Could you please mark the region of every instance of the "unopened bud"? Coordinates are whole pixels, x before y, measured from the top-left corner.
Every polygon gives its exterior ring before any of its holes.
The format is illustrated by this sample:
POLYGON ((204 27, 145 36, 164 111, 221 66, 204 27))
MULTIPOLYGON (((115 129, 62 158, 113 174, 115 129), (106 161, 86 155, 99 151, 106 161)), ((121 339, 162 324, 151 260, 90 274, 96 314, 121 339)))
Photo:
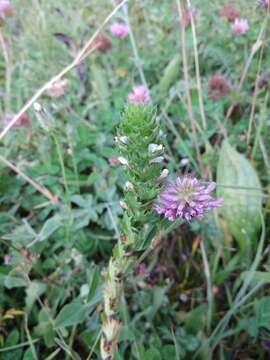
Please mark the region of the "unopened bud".
POLYGON ((117 339, 122 325, 120 321, 112 318, 108 318, 104 324, 102 329, 107 341, 110 342, 112 342, 117 339))
POLYGON ((41 112, 43 110, 41 105, 37 102, 36 101, 33 105, 34 110, 37 112, 41 112))
POLYGON ((151 164, 157 163, 161 163, 164 159, 164 157, 162 156, 158 156, 160 157, 157 157, 151 160, 150 163, 151 164))
POLYGON ((127 204, 122 200, 119 201, 121 202, 119 202, 122 209, 123 209, 127 210, 128 208, 127 204))
POLYGON ((156 144, 149 144, 148 149, 149 153, 154 153, 158 151, 162 151, 163 150, 163 146, 161 143, 160 145, 156 144))
POLYGON ((119 137, 120 142, 122 142, 124 144, 128 144, 128 137, 126 136, 123 136, 119 137))
POLYGON ((118 160, 120 164, 124 165, 128 165, 128 160, 123 157, 118 157, 118 160))
POLYGON ((134 186, 133 185, 130 181, 126 181, 125 185, 125 189, 128 190, 134 191, 132 190, 134 190, 134 186))
POLYGON ((73 154, 73 152, 71 148, 68 148, 67 150, 67 154, 70 156, 74 155, 73 154))
POLYGON ((189 159, 187 158, 183 158, 180 162, 181 165, 184 166, 188 165, 189 163, 189 159))
POLYGON ((168 176, 169 172, 169 170, 167 169, 163 169, 159 177, 158 176, 158 180, 162 180, 166 178, 168 176))
POLYGON ((153 249, 157 248, 160 244, 162 240, 162 239, 160 235, 158 235, 152 240, 151 244, 151 248, 153 249))

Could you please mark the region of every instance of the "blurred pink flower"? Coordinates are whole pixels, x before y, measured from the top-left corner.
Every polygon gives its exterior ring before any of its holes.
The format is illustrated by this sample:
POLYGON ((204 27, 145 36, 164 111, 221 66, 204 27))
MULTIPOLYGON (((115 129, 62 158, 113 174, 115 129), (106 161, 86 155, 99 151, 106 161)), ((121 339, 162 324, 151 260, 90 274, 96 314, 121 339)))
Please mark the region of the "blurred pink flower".
POLYGON ((102 52, 106 52, 112 49, 112 43, 109 37, 108 38, 105 34, 99 33, 94 39, 93 43, 96 48, 97 51, 102 52))
POLYGON ((8 0, 0 0, 0 20, 4 21, 6 17, 10 17, 14 15, 14 9, 10 3, 10 1, 8 0))
POLYGON ((240 35, 244 34, 248 31, 249 27, 247 19, 239 19, 237 18, 232 25, 232 29, 234 33, 235 34, 240 35))
POLYGON ((270 9, 270 0, 258 0, 258 4, 265 8, 266 9, 270 9))
POLYGON ((62 96, 66 93, 67 89, 68 91, 69 83, 67 79, 62 79, 64 80, 58 80, 51 84, 49 88, 48 87, 47 92, 49 96, 57 98, 62 96))
POLYGON ((213 182, 206 184, 197 178, 190 176, 185 176, 181 177, 177 177, 175 181, 167 184, 163 190, 154 206, 154 210, 160 215, 162 215, 170 221, 174 221, 178 218, 188 221, 195 219, 201 219, 205 213, 214 208, 222 207, 223 203, 223 199, 216 199, 211 196, 211 194, 217 185, 213 182))
POLYGON ((211 78, 208 83, 208 94, 211 99, 215 101, 217 101, 221 98, 228 95, 230 93, 231 89, 229 82, 225 76, 221 74, 217 73, 211 77, 211 78))
MULTIPOLYGON (((29 114, 27 113, 25 113, 21 115, 14 125, 14 127, 27 127, 31 125, 32 121, 32 120, 29 114)), ((7 113, 4 117, 3 122, 4 120, 4 125, 6 126, 12 121, 15 116, 15 114, 13 113, 7 113)))
POLYGON ((238 18, 239 18, 240 14, 239 8, 234 4, 226 4, 221 11, 220 15, 223 17, 226 17, 228 21, 232 23, 238 18))
POLYGON ((128 26, 122 23, 118 23, 116 22, 112 24, 110 30, 113 36, 123 39, 128 36, 129 30, 128 26))
POLYGON ((189 26, 191 22, 192 17, 194 18, 196 14, 196 12, 195 8, 186 8, 188 9, 184 9, 182 16, 182 20, 185 28, 189 26))
POLYGON ((138 86, 134 86, 132 91, 129 95, 128 98, 130 103, 137 104, 147 105, 150 101, 150 95, 148 90, 144 85, 140 85, 138 86))

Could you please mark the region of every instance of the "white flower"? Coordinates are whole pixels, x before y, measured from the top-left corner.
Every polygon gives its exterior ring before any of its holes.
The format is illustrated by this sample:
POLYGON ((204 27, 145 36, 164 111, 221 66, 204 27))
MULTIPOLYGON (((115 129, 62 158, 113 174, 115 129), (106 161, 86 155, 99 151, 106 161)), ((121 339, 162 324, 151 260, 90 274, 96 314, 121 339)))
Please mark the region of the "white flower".
POLYGON ((162 180, 168 176, 169 172, 169 170, 167 169, 163 169, 158 179, 158 180, 162 180))
POLYGON ((42 106, 37 102, 36 101, 33 105, 35 111, 37 112, 41 112, 42 110, 42 106))
POLYGON ((150 163, 151 164, 155 163, 159 163, 163 161, 164 159, 164 157, 162 156, 158 156, 160 157, 157 157, 151 160, 150 163))
POLYGON ((126 210, 128 209, 128 207, 126 203, 122 200, 120 200, 120 203, 119 201, 121 208, 122 208, 126 210))
POLYGON ((162 151, 163 150, 163 146, 161 143, 160 145, 156 144, 149 144, 148 149, 149 153, 153 153, 158 151, 162 151))
POLYGON ((188 164, 189 164, 189 159, 187 158, 183 158, 180 162, 181 165, 184 166, 188 164))
POLYGON ((124 165, 128 165, 128 160, 123 157, 118 157, 118 162, 119 160, 120 164, 124 165))
POLYGON ((125 189, 130 190, 134 190, 134 186, 133 185, 130 181, 126 181, 125 185, 125 189))
POLYGON ((124 144, 128 144, 128 138, 127 136, 123 136, 117 137, 117 135, 114 139, 117 144, 119 141, 123 143, 124 144))

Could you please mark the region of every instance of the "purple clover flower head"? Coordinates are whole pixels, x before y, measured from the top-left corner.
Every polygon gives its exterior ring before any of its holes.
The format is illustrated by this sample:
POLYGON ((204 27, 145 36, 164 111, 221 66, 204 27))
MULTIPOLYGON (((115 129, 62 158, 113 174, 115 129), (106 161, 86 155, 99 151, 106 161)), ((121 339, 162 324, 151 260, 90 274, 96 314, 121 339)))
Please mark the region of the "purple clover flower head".
POLYGON ((139 85, 134 87, 131 93, 129 94, 128 99, 130 103, 136 104, 147 105, 150 101, 150 95, 148 89, 143 85, 139 85))
POLYGON ((270 0, 258 0, 258 4, 264 8, 266 9, 270 9, 270 0))
POLYGON ((247 19, 239 19, 237 18, 232 25, 232 29, 234 34, 239 35, 245 34, 248 31, 249 27, 247 19))
POLYGON ((0 20, 4 20, 8 17, 10 17, 14 15, 14 9, 11 4, 9 0, 0 0, 0 20))
POLYGON ((214 208, 221 207, 223 204, 223 199, 215 199, 210 195, 217 185, 213 182, 206 184, 194 177, 185 176, 183 177, 177 177, 175 181, 168 184, 160 195, 153 209, 160 215, 162 215, 170 221, 173 221, 180 218, 186 221, 190 221, 194 219, 201 219, 205 213, 214 208))
POLYGON ((114 37, 118 37, 118 38, 122 39, 126 38, 129 33, 129 27, 123 23, 120 23, 116 22, 112 24, 110 28, 111 33, 114 37))

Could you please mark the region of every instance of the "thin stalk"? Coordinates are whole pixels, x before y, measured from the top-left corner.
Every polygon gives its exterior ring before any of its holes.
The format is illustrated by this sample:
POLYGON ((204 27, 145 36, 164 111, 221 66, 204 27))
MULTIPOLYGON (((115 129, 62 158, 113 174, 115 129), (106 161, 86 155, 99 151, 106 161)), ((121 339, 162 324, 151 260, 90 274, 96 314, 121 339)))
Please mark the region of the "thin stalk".
POLYGON ((179 18, 181 31, 181 44, 183 64, 184 81, 185 91, 187 101, 187 105, 188 113, 190 119, 193 138, 195 145, 196 153, 200 168, 202 173, 204 173, 204 166, 200 152, 200 151, 196 130, 196 120, 195 120, 193 111, 192 104, 191 96, 189 88, 189 78, 188 65, 186 49, 186 43, 185 28, 184 24, 182 20, 183 11, 182 7, 181 2, 180 0, 176 0, 178 10, 179 14, 179 18))
POLYGON ((33 341, 33 340, 30 333, 28 326, 28 317, 29 316, 25 315, 24 320, 25 329, 28 341, 29 341, 30 347, 32 353, 32 357, 33 356, 35 360, 38 360, 38 358, 33 341))
MULTIPOLYGON (((259 140, 259 143, 260 147, 263 157, 263 158, 268 175, 270 178, 270 161, 267 150, 263 141, 261 137, 259 140)), ((269 197, 269 195, 262 195, 265 197, 269 197)))
MULTIPOLYGON (((249 144, 251 136, 251 132, 254 119, 255 109, 258 91, 258 81, 256 81, 253 95, 251 111, 249 121, 247 136, 247 147, 249 144)), ((258 67, 257 74, 257 78, 261 70, 262 63, 265 46, 265 42, 267 34, 267 30, 268 20, 269 18, 267 13, 266 17, 265 22, 266 20, 266 26, 262 29, 264 29, 264 32, 262 36, 263 40, 264 40, 260 51, 258 67)))
POLYGON ((59 80, 63 77, 70 71, 77 66, 91 53, 96 49, 96 46, 92 46, 95 39, 100 32, 103 28, 123 5, 130 0, 123 0, 120 4, 113 9, 113 10, 102 23, 98 28, 93 35, 86 44, 77 55, 73 61, 59 73, 53 77, 39 89, 27 103, 20 110, 3 130, 0 134, 0 142, 8 132, 15 124, 17 122, 21 115, 25 113, 50 86, 55 82, 59 80))
POLYGON ((267 91, 264 101, 264 103, 259 115, 259 120, 258 125, 256 129, 256 132, 254 144, 252 151, 251 158, 252 159, 255 157, 257 148, 259 143, 259 139, 260 139, 264 124, 268 115, 267 114, 267 105, 269 98, 269 91, 267 91))
MULTIPOLYGON (((266 18, 263 23, 261 27, 260 31, 255 43, 253 45, 249 56, 243 71, 238 85, 237 87, 237 91, 240 92, 244 83, 245 80, 248 73, 248 71, 252 63, 254 57, 257 52, 261 47, 263 44, 262 37, 263 39, 264 34, 267 24, 267 18, 266 18)), ((224 127, 226 127, 226 124, 232 113, 234 109, 235 105, 236 104, 232 104, 228 110, 225 119, 224 123, 224 127)))
MULTIPOLYGON (((191 14, 191 25, 193 41, 193 46, 195 65, 196 78, 198 94, 199 101, 199 105, 201 116, 203 129, 206 130, 207 126, 206 121, 204 106, 202 92, 201 80, 200 73, 199 59, 197 41, 196 29, 194 19, 194 18, 191 14)), ((191 11, 192 11, 191 4, 190 0, 187 0, 188 6, 190 10, 191 11)))
POLYGON ((11 91, 12 73, 11 69, 12 65, 11 64, 11 60, 9 54, 9 50, 6 44, 6 42, 3 36, 1 30, 0 33, 0 42, 3 53, 5 64, 5 113, 9 112, 10 110, 11 91))
POLYGON ((203 240, 201 242, 200 240, 200 245, 202 256, 204 268, 205 278, 206 276, 207 288, 208 310, 207 317, 207 330, 209 331, 211 328, 212 319, 213 307, 213 298, 212 285, 211 274, 209 264, 207 257, 203 240))
POLYGON ((132 48, 134 56, 135 62, 135 64, 138 70, 141 80, 142 84, 148 89, 147 81, 146 80, 143 69, 141 64, 142 64, 139 54, 135 38, 132 28, 130 24, 129 16, 128 11, 128 6, 126 3, 126 6, 123 6, 123 12, 125 21, 129 29, 129 35, 132 48))
MULTIPOLYGON (((248 274, 245 278, 243 284, 234 300, 232 307, 218 324, 211 335, 209 339, 209 343, 216 338, 220 338, 218 334, 223 333, 228 323, 235 312, 256 290, 262 286, 266 282, 261 282, 248 293, 245 297, 244 295, 252 281, 254 277, 255 272, 261 260, 263 249, 265 238, 265 225, 264 220, 262 214, 261 215, 262 227, 262 231, 260 240, 255 257, 250 270, 248 274)), ((212 350, 214 350, 218 343, 217 339, 213 344, 212 350)))
POLYGON ((70 201, 71 199, 71 197, 68 185, 67 178, 66 174, 64 161, 60 144, 57 137, 52 130, 51 134, 55 144, 58 158, 59 160, 60 165, 63 179, 65 191, 68 199, 69 207, 71 207, 70 201))
MULTIPOLYGON (((0 348, 0 353, 2 352, 11 351, 22 348, 22 347, 29 346, 31 342, 27 341, 25 342, 24 342, 20 344, 15 345, 3 348, 0 348)), ((33 341, 32 339, 32 344, 33 344, 40 341, 40 339, 34 339, 33 341)))
POLYGON ((57 197, 52 195, 52 194, 48 189, 43 186, 39 184, 24 173, 14 165, 11 162, 1 155, 0 156, 0 161, 1 161, 16 173, 20 176, 27 182, 31 185, 39 192, 45 197, 49 199, 51 203, 52 203, 55 205, 60 206, 60 203, 57 197))

